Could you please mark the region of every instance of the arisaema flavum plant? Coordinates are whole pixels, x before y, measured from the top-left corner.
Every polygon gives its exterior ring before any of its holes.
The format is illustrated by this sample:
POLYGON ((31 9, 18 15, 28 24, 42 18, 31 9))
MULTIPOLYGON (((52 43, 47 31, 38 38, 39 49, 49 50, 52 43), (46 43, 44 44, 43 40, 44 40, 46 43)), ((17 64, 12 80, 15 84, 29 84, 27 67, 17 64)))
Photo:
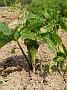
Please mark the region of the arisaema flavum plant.
MULTIPOLYGON (((21 47, 18 41, 18 40, 20 37, 24 39, 24 42, 27 47, 28 53, 29 60, 28 58, 27 61, 30 68, 31 71, 33 69, 35 72, 35 61, 36 53, 39 47, 39 45, 38 41, 42 41, 46 42, 49 48, 54 52, 55 56, 53 60, 54 63, 56 63, 56 66, 61 68, 63 70, 65 60, 66 60, 67 55, 67 51, 62 41, 60 36, 58 35, 58 31, 61 27, 64 31, 67 31, 67 25, 66 27, 67 17, 67 0, 31 0, 33 1, 24 8, 26 8, 25 19, 23 25, 21 25, 14 30, 10 29, 8 31, 7 25, 4 29, 3 25, 5 25, 0 23, 0 31, 1 37, 0 35, 1 40, 0 38, 0 43, 1 47, 7 43, 8 42, 12 40, 15 40, 17 42, 25 57, 26 58, 27 58, 25 54, 24 53, 23 49, 21 49, 21 47), (41 32, 41 28, 43 27, 44 28, 44 32, 41 32)), ((51 63, 49 67, 53 66, 51 65, 51 63)))

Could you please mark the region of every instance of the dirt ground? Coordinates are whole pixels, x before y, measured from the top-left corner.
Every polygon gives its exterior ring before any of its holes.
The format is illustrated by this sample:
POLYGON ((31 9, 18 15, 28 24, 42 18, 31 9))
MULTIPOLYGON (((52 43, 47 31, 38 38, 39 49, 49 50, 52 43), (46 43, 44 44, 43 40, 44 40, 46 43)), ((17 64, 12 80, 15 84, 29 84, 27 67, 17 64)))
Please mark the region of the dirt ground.
MULTIPOLYGON (((62 74, 61 76, 58 72, 54 72, 45 77, 46 76, 41 76, 39 71, 38 70, 36 74, 35 74, 32 72, 30 72, 26 62, 16 42, 13 41, 9 43, 0 49, 0 74, 1 72, 0 79, 0 90, 67 90, 67 77, 66 75, 63 79, 62 74), (4 70, 3 68, 4 66, 4 70), (2 69, 2 73, 1 71, 2 69)), ((0 22, 7 22, 8 26, 13 27, 14 27, 18 24, 17 19, 17 15, 15 11, 14 12, 6 9, 0 9, 0 22)), ((52 59, 53 53, 48 49, 46 43, 45 45, 41 44, 43 45, 40 45, 37 55, 38 60, 39 59, 42 59, 44 62, 44 60, 49 61, 52 59), (40 57, 40 53, 41 51, 41 55, 40 57)), ((62 38, 62 40, 66 48, 67 48, 67 33, 62 31, 60 31, 60 35, 62 38)), ((23 44, 24 42, 20 40, 19 41, 22 47, 26 54, 27 54, 27 50, 25 45, 23 44)))

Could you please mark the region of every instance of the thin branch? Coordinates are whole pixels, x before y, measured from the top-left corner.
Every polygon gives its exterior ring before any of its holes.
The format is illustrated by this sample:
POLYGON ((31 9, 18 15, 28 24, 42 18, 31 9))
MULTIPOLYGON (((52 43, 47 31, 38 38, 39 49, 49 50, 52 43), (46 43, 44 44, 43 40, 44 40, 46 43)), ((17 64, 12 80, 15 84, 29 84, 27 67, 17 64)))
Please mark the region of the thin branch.
POLYGON ((19 47, 25 58, 27 62, 30 69, 31 70, 33 70, 33 68, 31 64, 30 64, 28 59, 21 46, 18 41, 16 41, 19 47))

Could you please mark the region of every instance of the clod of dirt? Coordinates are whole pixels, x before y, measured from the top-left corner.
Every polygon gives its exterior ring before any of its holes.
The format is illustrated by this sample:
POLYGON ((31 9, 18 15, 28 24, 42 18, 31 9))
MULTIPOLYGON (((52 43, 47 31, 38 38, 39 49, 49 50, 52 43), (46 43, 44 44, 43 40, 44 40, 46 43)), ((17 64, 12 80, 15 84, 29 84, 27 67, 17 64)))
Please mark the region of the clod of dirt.
POLYGON ((4 70, 5 73, 10 73, 16 71, 21 71, 22 69, 22 67, 18 65, 17 67, 11 66, 13 67, 9 67, 4 70))

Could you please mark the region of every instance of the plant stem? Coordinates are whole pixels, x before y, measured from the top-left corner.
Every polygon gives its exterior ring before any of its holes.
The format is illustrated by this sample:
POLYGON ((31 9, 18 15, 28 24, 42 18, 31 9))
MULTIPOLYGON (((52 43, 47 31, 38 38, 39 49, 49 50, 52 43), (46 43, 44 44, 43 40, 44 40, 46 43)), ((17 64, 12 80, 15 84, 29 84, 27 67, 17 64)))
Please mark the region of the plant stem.
POLYGON ((7 7, 6 1, 4 0, 4 5, 7 7))
POLYGON ((25 58, 28 64, 30 70, 33 70, 33 68, 31 64, 30 64, 28 59, 21 46, 19 42, 17 41, 16 41, 19 47, 25 58))

